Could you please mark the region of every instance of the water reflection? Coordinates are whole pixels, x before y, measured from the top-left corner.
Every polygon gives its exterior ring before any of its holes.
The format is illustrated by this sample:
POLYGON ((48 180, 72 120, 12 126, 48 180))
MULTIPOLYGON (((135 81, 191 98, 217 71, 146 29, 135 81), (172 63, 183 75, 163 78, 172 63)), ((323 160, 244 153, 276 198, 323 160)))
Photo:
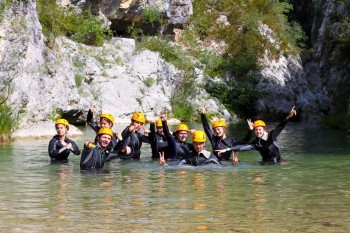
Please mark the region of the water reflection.
MULTIPOLYGON (((310 129, 291 122, 278 138, 283 158, 291 162, 277 166, 259 166, 260 155, 254 151, 240 153, 240 164, 233 166, 228 162, 221 166, 209 166, 205 168, 186 168, 174 166, 162 167, 150 159, 150 148, 146 145, 143 149, 144 158, 140 161, 114 161, 107 163, 103 172, 91 172, 79 171, 79 156, 70 156, 66 163, 50 163, 47 151, 48 140, 27 141, 4 144, 0 147, 0 229, 4 232, 121 232, 191 232, 195 231, 218 232, 347 232, 350 227, 350 182, 348 178, 350 163, 350 141, 342 137, 338 132, 310 129)), ((236 125, 229 128, 238 137, 245 134, 245 126, 236 125)), ((86 129, 86 139, 94 135, 86 129)), ((78 139, 77 144, 82 146, 84 139, 78 139)))

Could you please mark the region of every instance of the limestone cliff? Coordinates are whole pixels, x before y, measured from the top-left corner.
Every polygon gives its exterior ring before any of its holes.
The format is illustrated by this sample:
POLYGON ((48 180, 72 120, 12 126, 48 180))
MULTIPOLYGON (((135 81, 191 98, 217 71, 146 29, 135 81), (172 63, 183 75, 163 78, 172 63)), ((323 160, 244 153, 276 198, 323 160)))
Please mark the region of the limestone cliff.
MULTIPOLYGON (((132 39, 114 38, 100 47, 91 47, 76 43, 66 38, 58 38, 53 48, 46 48, 37 13, 35 0, 13 1, 5 10, 0 32, 1 37, 0 42, 0 86, 3 95, 8 96, 7 104, 13 108, 14 112, 18 116, 21 127, 30 122, 36 122, 55 118, 57 115, 61 115, 69 120, 73 124, 83 124, 89 107, 94 107, 101 112, 109 112, 115 116, 118 122, 130 122, 130 115, 135 111, 143 111, 148 119, 154 118, 154 113, 159 113, 165 109, 171 111, 169 98, 177 85, 183 79, 183 72, 163 60, 158 53, 145 50, 135 51, 135 41, 132 39)), ((218 101, 212 98, 204 91, 200 91, 199 99, 192 101, 202 105, 205 100, 213 110, 221 112, 227 119, 231 116, 218 101)))

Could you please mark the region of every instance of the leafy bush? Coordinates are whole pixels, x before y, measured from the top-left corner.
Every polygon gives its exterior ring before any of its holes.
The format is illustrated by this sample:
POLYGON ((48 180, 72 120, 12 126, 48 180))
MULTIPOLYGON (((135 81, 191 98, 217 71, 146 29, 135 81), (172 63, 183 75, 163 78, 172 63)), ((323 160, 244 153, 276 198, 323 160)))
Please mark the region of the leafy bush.
POLYGON ((5 100, 6 99, 2 96, 0 96, 0 142, 8 140, 10 137, 11 132, 12 130, 15 126, 15 122, 13 118, 12 117, 12 112, 10 107, 6 105, 5 100))
POLYGON ((147 7, 149 8, 145 8, 142 15, 142 20, 147 23, 150 23, 153 27, 154 25, 154 23, 160 22, 161 18, 161 14, 160 10, 156 7, 147 7))
POLYGON ((42 26, 44 35, 45 35, 48 45, 53 46, 55 39, 59 36, 66 36, 77 42, 86 44, 91 45, 101 46, 103 42, 106 37, 111 35, 111 30, 105 30, 100 20, 91 14, 90 10, 85 11, 80 14, 77 13, 74 8, 69 8, 67 9, 57 5, 55 0, 37 0, 37 8, 40 22, 42 26))
POLYGON ((76 86, 79 88, 81 85, 84 78, 81 74, 76 74, 74 78, 75 80, 76 86))
POLYGON ((197 33, 195 37, 215 41, 224 41, 226 45, 222 55, 202 54, 198 57, 204 66, 205 73, 212 77, 221 77, 223 83, 219 83, 212 85, 207 85, 206 88, 209 93, 221 100, 223 104, 231 110, 236 112, 240 116, 254 115, 256 102, 259 97, 262 93, 254 88, 258 81, 254 74, 259 68, 259 58, 263 57, 266 51, 269 51, 269 56, 274 57, 279 56, 280 53, 289 54, 294 54, 298 53, 306 38, 304 33, 299 24, 295 22, 288 22, 287 13, 292 9, 292 5, 286 1, 270 0, 256 0, 252 1, 238 0, 198 0, 193 2, 194 14, 185 33, 184 39, 190 38, 185 44, 189 45, 191 52, 194 46, 193 39, 186 34, 197 33), (216 20, 219 14, 224 14, 227 18, 228 24, 224 26, 219 24, 216 20), (261 30, 261 25, 266 25, 271 31, 271 35, 262 35, 261 30), (275 39, 275 42, 271 41, 269 37, 275 39))
POLYGON ((350 58, 350 17, 348 17, 343 19, 342 18, 341 26, 339 27, 335 36, 336 41, 338 42, 342 49, 341 51, 344 57, 349 58, 350 58))
POLYGON ((147 87, 150 87, 154 84, 155 80, 151 77, 147 77, 144 82, 147 87))

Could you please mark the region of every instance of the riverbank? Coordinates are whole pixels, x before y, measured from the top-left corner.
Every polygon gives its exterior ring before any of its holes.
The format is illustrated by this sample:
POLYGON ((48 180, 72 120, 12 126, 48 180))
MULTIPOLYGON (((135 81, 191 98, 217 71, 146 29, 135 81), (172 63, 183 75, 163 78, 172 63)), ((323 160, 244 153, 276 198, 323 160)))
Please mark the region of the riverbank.
MULTIPOLYGON (((55 121, 39 121, 41 122, 29 123, 24 126, 16 130, 11 134, 11 138, 15 140, 22 139, 26 139, 45 138, 49 138, 55 135, 56 135, 55 125, 55 121)), ((68 133, 69 138, 70 137, 81 137, 85 134, 83 132, 73 125, 70 125, 68 133)))

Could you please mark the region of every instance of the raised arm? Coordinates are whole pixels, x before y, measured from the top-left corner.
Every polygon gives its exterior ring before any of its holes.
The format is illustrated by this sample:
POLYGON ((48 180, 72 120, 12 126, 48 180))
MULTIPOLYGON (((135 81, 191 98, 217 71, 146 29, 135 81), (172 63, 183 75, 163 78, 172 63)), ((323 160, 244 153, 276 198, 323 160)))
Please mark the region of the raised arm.
POLYGON ((199 112, 201 116, 201 119, 203 127, 204 130, 211 143, 211 144, 214 149, 213 140, 213 139, 215 136, 210 127, 205 114, 206 114, 206 107, 202 106, 199 108, 199 112))
POLYGON ((294 105, 287 117, 280 122, 276 127, 276 128, 271 131, 271 135, 274 141, 275 139, 276 141, 276 139, 283 129, 284 129, 288 122, 290 118, 291 118, 297 114, 296 109, 295 111, 295 107, 294 105))
POLYGON ((162 125, 164 134, 167 140, 169 149, 169 158, 172 159, 176 159, 177 155, 177 144, 174 137, 171 134, 168 127, 167 122, 167 116, 168 115, 164 114, 160 116, 160 117, 162 121, 162 125))
POLYGON ((95 112, 95 109, 91 108, 90 108, 87 115, 87 122, 90 127, 91 127, 97 134, 100 128, 94 120, 93 117, 93 112, 95 112))

